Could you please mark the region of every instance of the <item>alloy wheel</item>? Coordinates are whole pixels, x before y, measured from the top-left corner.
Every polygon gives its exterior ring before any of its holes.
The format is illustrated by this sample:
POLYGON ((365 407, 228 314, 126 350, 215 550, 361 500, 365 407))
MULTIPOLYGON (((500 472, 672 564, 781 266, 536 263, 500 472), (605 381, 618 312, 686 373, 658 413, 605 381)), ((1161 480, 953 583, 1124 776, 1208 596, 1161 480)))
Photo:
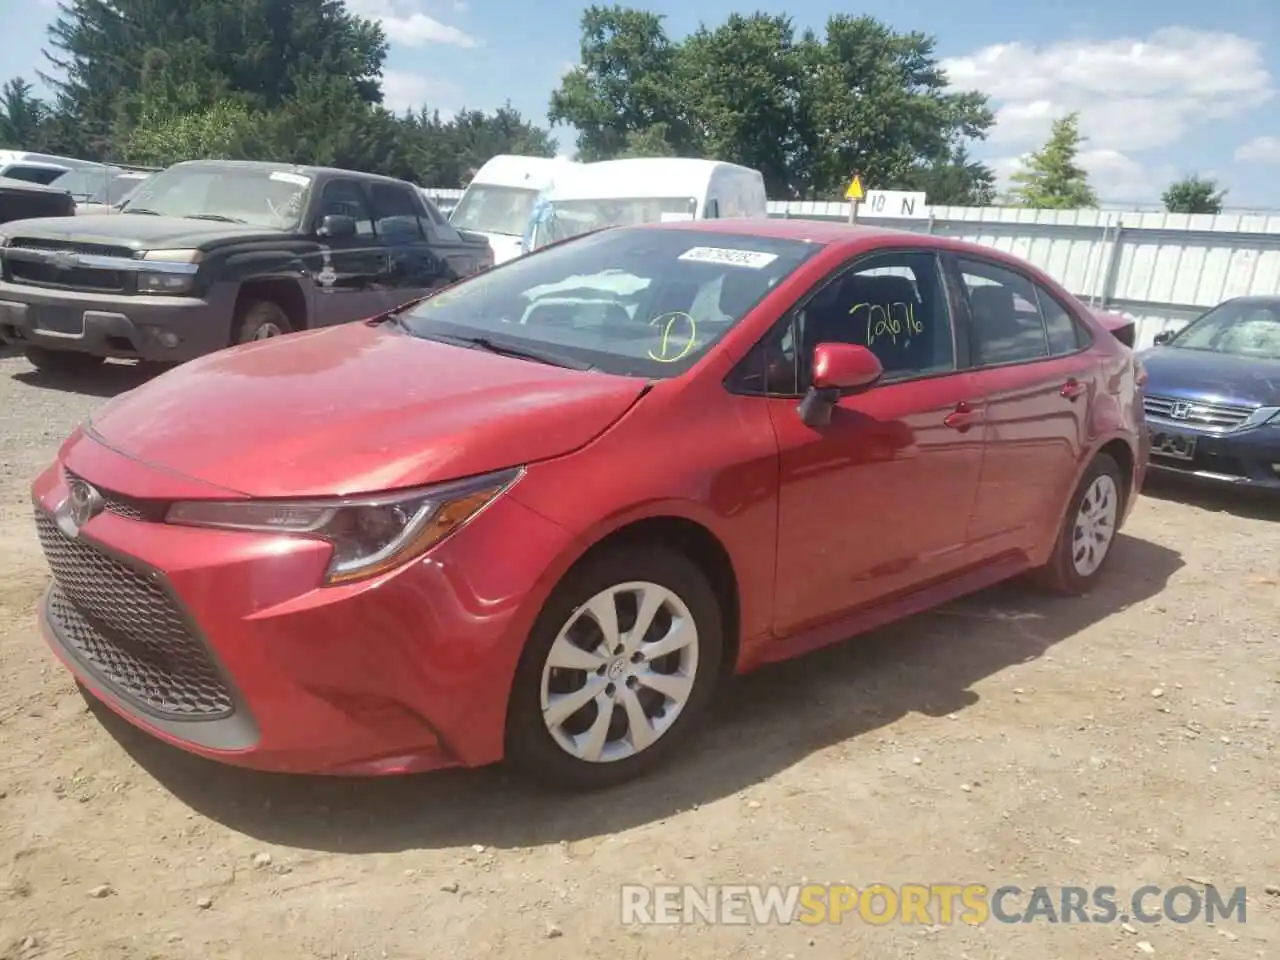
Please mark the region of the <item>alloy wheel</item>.
POLYGON ((555 743, 573 758, 590 763, 606 763, 625 759, 645 751, 671 728, 693 694, 699 661, 699 633, 693 616, 683 600, 671 589, 651 582, 637 581, 618 584, 600 591, 571 614, 554 639, 543 666, 540 692, 542 718, 555 743))

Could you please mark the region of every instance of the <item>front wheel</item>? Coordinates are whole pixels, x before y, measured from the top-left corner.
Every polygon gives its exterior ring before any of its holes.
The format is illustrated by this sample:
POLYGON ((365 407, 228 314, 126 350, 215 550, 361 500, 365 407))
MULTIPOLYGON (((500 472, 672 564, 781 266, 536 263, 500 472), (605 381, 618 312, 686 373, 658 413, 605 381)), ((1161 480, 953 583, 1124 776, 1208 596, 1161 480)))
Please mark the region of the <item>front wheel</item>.
POLYGON ((72 351, 52 350, 36 346, 25 348, 25 357, 36 369, 57 374, 78 374, 87 373, 97 369, 105 363, 104 357, 72 351))
POLYGON ((554 592, 535 625, 516 672, 508 719, 507 750, 510 760, 528 775, 556 788, 586 790, 615 785, 634 778, 657 763, 688 738, 712 696, 721 667, 722 619, 719 603, 703 571, 685 556, 659 547, 643 546, 618 549, 572 571, 554 592))
POLYGON ((1066 595, 1078 595, 1088 592, 1098 580, 1111 554, 1123 509, 1124 495, 1123 473, 1115 460, 1107 454, 1098 454, 1083 475, 1070 503, 1049 562, 1037 572, 1040 585, 1051 592, 1066 595))

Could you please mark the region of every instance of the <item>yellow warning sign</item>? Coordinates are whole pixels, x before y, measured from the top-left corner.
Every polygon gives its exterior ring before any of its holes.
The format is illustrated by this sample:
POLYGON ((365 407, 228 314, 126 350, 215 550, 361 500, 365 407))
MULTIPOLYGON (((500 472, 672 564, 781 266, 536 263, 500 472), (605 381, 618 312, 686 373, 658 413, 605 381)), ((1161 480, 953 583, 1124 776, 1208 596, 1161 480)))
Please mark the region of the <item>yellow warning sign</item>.
POLYGON ((855 174, 845 193, 845 200, 858 201, 864 199, 865 194, 860 174, 855 174))

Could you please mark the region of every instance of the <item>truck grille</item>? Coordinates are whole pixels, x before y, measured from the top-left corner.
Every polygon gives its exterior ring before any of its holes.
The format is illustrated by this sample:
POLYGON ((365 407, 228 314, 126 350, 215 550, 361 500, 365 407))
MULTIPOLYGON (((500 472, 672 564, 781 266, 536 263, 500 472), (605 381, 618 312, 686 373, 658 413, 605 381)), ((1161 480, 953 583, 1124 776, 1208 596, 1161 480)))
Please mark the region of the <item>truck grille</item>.
POLYGON ((211 720, 228 716, 235 710, 232 695, 200 639, 188 629, 183 614, 164 589, 147 576, 109 556, 88 542, 68 537, 44 511, 36 509, 37 533, 54 578, 47 611, 70 655, 123 698, 149 713, 169 718, 211 720))
POLYGON ((1144 412, 1148 416, 1175 422, 1185 422, 1192 425, 1221 430, 1233 429, 1245 421, 1257 407, 1183 400, 1179 398, 1149 395, 1144 398, 1144 412), (1185 406, 1185 416, 1174 416, 1175 405, 1185 406))
POLYGON ((89 256, 133 258, 134 251, 127 247, 103 244, 81 243, 40 238, 15 237, 10 239, 6 249, 19 255, 6 257, 9 279, 13 282, 58 289, 111 292, 124 292, 127 278, 123 272, 96 268, 80 267, 61 269, 50 263, 22 258, 21 254, 24 250, 41 252, 66 251, 89 256))
POLYGON ((75 290, 114 292, 124 291, 126 277, 122 272, 95 268, 77 267, 62 269, 49 264, 9 257, 7 261, 11 281, 18 283, 51 288, 75 290))
POLYGON ((22 237, 18 236, 10 239, 6 249, 49 251, 69 250, 83 255, 131 258, 135 255, 131 248, 122 246, 64 241, 50 239, 22 237))

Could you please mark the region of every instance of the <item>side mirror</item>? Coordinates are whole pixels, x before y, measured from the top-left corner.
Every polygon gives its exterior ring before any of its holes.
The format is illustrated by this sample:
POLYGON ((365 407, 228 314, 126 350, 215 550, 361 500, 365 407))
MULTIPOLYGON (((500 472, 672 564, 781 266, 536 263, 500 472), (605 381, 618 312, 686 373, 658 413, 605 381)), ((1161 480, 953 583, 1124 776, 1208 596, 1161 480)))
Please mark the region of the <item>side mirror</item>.
POLYGON ((1175 337, 1175 331, 1169 330, 1165 330, 1156 334, 1153 340, 1154 345, 1160 346, 1168 344, 1175 337))
POLYGON ((323 217, 317 232, 319 236, 334 239, 343 239, 354 237, 357 232, 357 225, 355 220, 350 216, 329 214, 323 217))
POLYGON ((808 426, 826 426, 830 421, 831 412, 843 392, 866 388, 877 382, 883 375, 882 365, 873 352, 862 346, 840 343, 820 343, 814 348, 811 385, 799 408, 802 421, 808 426))

